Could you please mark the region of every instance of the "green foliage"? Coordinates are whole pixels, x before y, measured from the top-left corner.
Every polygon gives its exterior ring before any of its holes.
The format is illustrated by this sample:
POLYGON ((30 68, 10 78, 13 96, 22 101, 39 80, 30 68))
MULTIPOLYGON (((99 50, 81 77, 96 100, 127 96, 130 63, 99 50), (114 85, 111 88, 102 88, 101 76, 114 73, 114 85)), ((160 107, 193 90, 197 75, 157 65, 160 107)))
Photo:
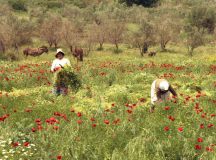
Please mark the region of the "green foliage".
POLYGON ((55 84, 59 85, 62 82, 64 82, 64 84, 71 87, 74 92, 78 92, 78 91, 81 87, 81 81, 77 74, 76 74, 73 72, 71 67, 64 67, 63 69, 56 73, 57 74, 56 77, 55 84))
MULTIPOLYGON (((71 92, 66 96, 54 97, 50 91, 52 88, 51 79, 53 75, 50 71, 50 63, 53 58, 54 53, 41 57, 33 58, 29 58, 23 61, 13 63, 0 61, 1 73, 0 90, 0 134, 5 136, 0 137, 0 157, 4 159, 26 159, 57 159, 58 154, 64 159, 68 160, 72 159, 79 160, 85 159, 92 160, 102 160, 106 159, 119 160, 158 160, 165 159, 169 160, 186 159, 215 159, 215 126, 211 127, 210 123, 215 125, 215 101, 216 97, 215 84, 215 57, 210 53, 215 53, 215 47, 204 47, 199 51, 204 53, 190 59, 179 53, 184 52, 184 48, 175 46, 170 46, 177 52, 158 54, 154 59, 150 58, 138 58, 138 53, 133 49, 128 50, 121 55, 114 55, 109 52, 94 52, 94 56, 89 56, 85 62, 81 65, 80 74, 82 78, 83 87, 76 94, 71 92), (149 106, 151 82, 157 77, 165 76, 177 91, 179 95, 178 99, 172 99, 166 103, 162 103, 157 106, 154 113, 149 113, 149 106), (195 145, 201 145, 200 151, 195 149, 195 145), (11 145, 17 142, 20 144, 16 148, 11 145), (7 119, 2 118, 4 114, 10 114, 7 119), (196 142, 199 137, 203 138, 203 142, 196 142), (213 151, 206 150, 207 147, 213 148, 213 151), (29 143, 28 147, 24 146, 25 141, 29 143), (201 95, 196 92, 202 89, 201 95), (200 128, 200 124, 203 124, 204 128, 200 128), (165 106, 169 106, 167 111, 165 106), (167 125, 168 129, 164 130, 167 125), (81 115, 77 113, 81 111, 81 115), (168 118, 172 115, 172 119, 168 118)), ((72 65, 76 66, 76 62, 71 59, 72 65)), ((70 73, 73 70, 68 68, 70 73)))
POLYGON ((145 7, 152 7, 160 0, 119 0, 121 4, 122 3, 126 3, 128 6, 132 6, 134 4, 139 5, 143 5, 145 7))
POLYGON ((24 0, 9 0, 8 2, 11 7, 15 10, 22 11, 27 11, 26 5, 26 1, 24 0))
POLYGON ((186 39, 186 43, 188 50, 188 52, 192 57, 194 49, 200 46, 205 44, 205 35, 204 33, 199 31, 198 28, 191 26, 185 26, 186 39))
POLYGON ((215 28, 216 23, 215 8, 203 7, 202 5, 201 7, 197 7, 193 8, 188 18, 189 23, 193 26, 197 27, 199 30, 203 29, 207 29, 209 33, 213 33, 215 28))
POLYGON ((63 7, 63 3, 58 1, 48 1, 46 4, 47 8, 49 9, 62 8, 63 7))

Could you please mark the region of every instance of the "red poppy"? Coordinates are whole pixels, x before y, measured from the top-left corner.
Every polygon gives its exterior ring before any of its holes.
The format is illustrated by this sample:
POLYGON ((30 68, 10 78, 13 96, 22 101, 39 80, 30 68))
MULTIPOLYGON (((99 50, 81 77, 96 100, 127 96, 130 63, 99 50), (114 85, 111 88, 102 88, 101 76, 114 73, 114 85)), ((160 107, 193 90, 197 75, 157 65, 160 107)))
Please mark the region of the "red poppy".
POLYGON ((177 103, 177 100, 174 100, 173 103, 177 103))
POLYGON ((110 123, 109 120, 104 120, 104 123, 108 125, 110 123))
POLYGON ((200 124, 200 129, 204 129, 204 124, 200 124))
POLYGON ((164 129, 164 131, 169 131, 170 127, 169 129, 169 126, 165 126, 164 129))
POLYGON ((130 115, 133 111, 131 110, 127 110, 127 111, 130 115))
POLYGON ((37 123, 41 122, 41 119, 36 119, 35 122, 37 123))
POLYGON ((57 160, 62 160, 62 156, 60 155, 58 155, 57 158, 57 160))
POLYGON ((197 140, 197 142, 203 142, 203 140, 200 136, 197 140))
POLYGON ((81 111, 80 113, 79 111, 77 114, 78 117, 81 117, 82 115, 81 111))
POLYGON ((38 126, 37 127, 38 130, 42 130, 44 128, 40 125, 38 126))
POLYGON ((203 118, 205 118, 206 114, 204 113, 200 116, 203 118))
POLYGON ((0 121, 3 121, 11 115, 8 114, 3 115, 1 118, 0 116, 0 121))
POLYGON ((97 125, 96 124, 92 124, 92 126, 94 129, 97 125))
POLYGON ((195 149, 197 150, 201 150, 202 149, 201 145, 195 145, 195 149))
MULTIPOLYGON (((66 115, 65 114, 61 114, 61 116, 64 120, 68 121, 68 119, 66 115)), ((58 121, 58 123, 59 123, 59 122, 58 121)))
POLYGON ((118 124, 120 121, 120 119, 118 118, 114 120, 113 123, 114 124, 118 124))
POLYGON ((60 128, 57 126, 53 126, 54 131, 55 130, 58 130, 60 128))
POLYGON ((31 132, 36 132, 36 129, 34 128, 30 129, 33 131, 31 132))
POLYGON ((32 112, 32 109, 25 109, 25 112, 32 112))
POLYGON ((28 147, 30 143, 29 142, 25 142, 24 141, 23 146, 28 147))
POLYGON ((79 124, 82 124, 82 120, 77 120, 78 125, 79 124))
POLYGON ((92 117, 92 118, 89 119, 93 122, 94 120, 95 122, 95 118, 92 117))
POLYGON ((57 116, 61 116, 61 113, 57 112, 54 112, 54 115, 57 116))
POLYGON ((178 129, 179 132, 182 132, 183 130, 182 126, 181 128, 180 126, 178 129))
POLYGON ((175 118, 171 116, 168 116, 168 117, 171 121, 175 121, 175 118))
POLYGON ((164 107, 164 110, 169 110, 170 108, 171 107, 168 106, 164 107))
POLYGON ((13 141, 12 146, 15 147, 19 146, 19 143, 18 142, 14 142, 13 141))
POLYGON ((216 114, 212 114, 209 116, 214 117, 216 116, 216 114))
POLYGON ((129 107, 129 104, 127 103, 126 102, 125 107, 129 107))
POLYGON ((139 101, 142 102, 146 102, 146 99, 144 98, 140 98, 139 101))
POLYGON ((210 147, 206 147, 206 151, 211 152, 213 152, 213 148, 210 147))
POLYGON ((208 127, 209 128, 213 127, 215 125, 213 124, 209 124, 208 127))

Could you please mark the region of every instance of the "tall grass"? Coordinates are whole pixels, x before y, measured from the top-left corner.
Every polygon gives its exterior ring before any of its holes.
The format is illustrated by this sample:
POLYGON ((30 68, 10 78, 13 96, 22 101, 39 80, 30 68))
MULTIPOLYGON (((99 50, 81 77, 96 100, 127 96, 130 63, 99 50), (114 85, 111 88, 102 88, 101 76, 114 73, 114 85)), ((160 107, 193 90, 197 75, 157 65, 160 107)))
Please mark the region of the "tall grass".
POLYGON ((83 88, 76 94, 72 91, 65 97, 61 96, 57 97, 51 94, 53 74, 49 72, 51 60, 55 57, 53 52, 36 58, 28 58, 19 62, 0 62, 1 67, 0 117, 1 130, 0 143, 0 159, 61 159, 99 159, 110 159, 114 160, 127 159, 131 160, 144 159, 150 160, 167 159, 215 159, 215 99, 215 74, 214 65, 216 58, 212 53, 215 49, 203 48, 198 49, 196 57, 191 58, 181 53, 185 51, 180 47, 170 46, 175 51, 160 53, 154 58, 140 57, 138 50, 126 49, 122 45, 123 53, 113 54, 107 45, 104 51, 94 52, 80 64, 80 70, 76 70, 77 65, 73 58, 70 58, 74 67, 74 71, 82 77, 83 88), (150 89, 152 81, 157 78, 166 78, 178 92, 178 99, 172 99, 157 106, 154 113, 149 113, 150 101, 150 89), (199 137, 204 142, 197 141, 199 137), (197 87, 201 88, 199 93, 197 87))

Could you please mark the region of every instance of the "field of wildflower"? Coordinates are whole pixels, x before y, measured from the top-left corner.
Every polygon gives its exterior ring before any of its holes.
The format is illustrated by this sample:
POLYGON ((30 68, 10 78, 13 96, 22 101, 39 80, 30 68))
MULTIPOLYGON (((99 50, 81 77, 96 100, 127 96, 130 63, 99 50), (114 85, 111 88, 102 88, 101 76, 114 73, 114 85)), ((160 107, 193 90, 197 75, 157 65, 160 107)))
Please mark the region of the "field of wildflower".
POLYGON ((204 47, 197 51, 194 57, 187 56, 185 52, 178 48, 170 52, 158 53, 157 57, 140 57, 137 50, 128 49, 118 54, 113 54, 109 50, 94 52, 77 66, 75 60, 69 56, 73 65, 74 72, 82 78, 82 87, 76 94, 71 90, 68 96, 61 96, 57 97, 51 93, 53 75, 50 71, 50 66, 54 56, 54 52, 34 58, 28 58, 18 62, 6 62, 0 61, 0 160, 104 160, 184 160, 212 160, 216 159, 216 85, 216 56, 214 52, 215 48, 204 47), (157 107, 154 113, 149 113, 150 103, 150 91, 151 83, 157 78, 166 78, 176 90, 179 98, 173 98, 157 107))

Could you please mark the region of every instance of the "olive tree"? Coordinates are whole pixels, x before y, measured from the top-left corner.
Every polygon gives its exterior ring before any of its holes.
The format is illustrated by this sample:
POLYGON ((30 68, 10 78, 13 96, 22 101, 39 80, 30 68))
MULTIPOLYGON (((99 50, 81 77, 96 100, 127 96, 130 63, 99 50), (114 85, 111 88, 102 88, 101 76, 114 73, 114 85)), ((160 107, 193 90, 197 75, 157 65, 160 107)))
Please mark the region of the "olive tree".
POLYGON ((180 31, 180 25, 178 25, 178 20, 171 16, 167 14, 165 15, 161 15, 159 19, 156 19, 155 25, 155 29, 157 34, 157 39, 161 47, 161 48, 162 51, 166 51, 166 47, 169 42, 173 40, 174 41, 177 37, 180 31))
POLYGON ((62 38, 63 40, 70 49, 72 53, 74 47, 78 45, 80 42, 82 37, 83 31, 82 29, 77 27, 76 24, 75 24, 68 20, 67 20, 63 22, 62 29, 61 34, 62 32, 62 38))
POLYGON ((204 32, 206 29, 209 33, 213 33, 216 25, 216 15, 215 8, 208 7, 204 6, 200 6, 198 7, 194 7, 188 17, 188 21, 190 24, 191 25, 197 27, 198 30, 204 32))
POLYGON ((19 19, 16 17, 12 15, 9 15, 1 25, 1 29, 0 36, 1 34, 1 39, 3 39, 4 47, 6 51, 6 48, 13 48, 18 52, 19 47, 26 44, 31 43, 32 28, 33 30, 34 26, 27 20, 23 19, 19 19))
POLYGON ((148 22, 144 21, 143 20, 139 26, 139 29, 137 31, 133 31, 129 33, 129 43, 132 43, 133 46, 139 48, 141 56, 144 56, 145 53, 147 53, 148 49, 151 45, 155 44, 156 40, 154 28, 152 24, 148 22))
POLYGON ((54 45, 55 48, 57 48, 59 43, 61 40, 62 22, 62 18, 58 16, 54 15, 49 15, 48 17, 44 19, 42 24, 41 26, 41 30, 40 32, 41 38, 45 40, 49 45, 51 47, 54 45))
POLYGON ((201 46, 205 44, 205 33, 200 31, 198 28, 193 26, 187 25, 184 29, 186 38, 185 42, 188 50, 189 55, 192 56, 193 56, 193 53, 194 49, 199 48, 197 47, 201 46))
POLYGON ((123 40, 123 34, 125 30, 125 24, 122 22, 113 20, 112 22, 111 20, 107 26, 108 26, 108 39, 110 43, 114 44, 116 48, 116 52, 119 52, 119 45, 123 40))
POLYGON ((129 6, 132 6, 134 4, 139 5, 143 5, 145 7, 152 7, 156 4, 158 4, 156 3, 160 1, 158 0, 119 0, 119 2, 124 3, 125 3, 129 6))

